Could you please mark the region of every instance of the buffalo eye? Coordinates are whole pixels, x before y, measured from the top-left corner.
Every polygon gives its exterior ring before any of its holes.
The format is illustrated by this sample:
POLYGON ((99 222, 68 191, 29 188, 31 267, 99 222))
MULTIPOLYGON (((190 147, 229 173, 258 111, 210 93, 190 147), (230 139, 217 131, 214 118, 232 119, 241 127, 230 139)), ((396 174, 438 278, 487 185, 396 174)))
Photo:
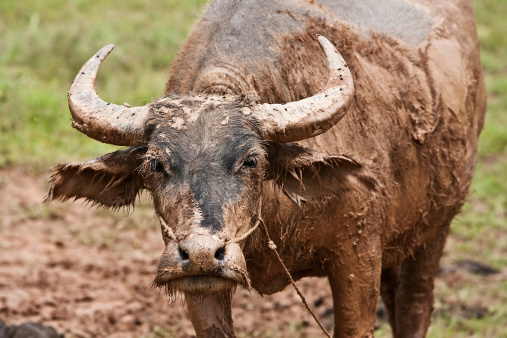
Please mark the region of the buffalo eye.
POLYGON ((151 171, 154 172, 162 172, 164 169, 162 165, 159 160, 153 158, 149 160, 150 168, 151 171))
POLYGON ((257 165, 257 156, 255 155, 251 155, 247 157, 243 163, 242 167, 245 168, 255 168, 257 165))

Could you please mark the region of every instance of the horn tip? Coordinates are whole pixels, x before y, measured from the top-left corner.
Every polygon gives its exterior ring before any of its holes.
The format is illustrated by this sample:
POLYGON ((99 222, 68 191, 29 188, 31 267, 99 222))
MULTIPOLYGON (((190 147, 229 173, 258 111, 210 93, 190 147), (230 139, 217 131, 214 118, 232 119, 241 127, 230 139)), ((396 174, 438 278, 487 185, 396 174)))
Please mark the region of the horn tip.
POLYGON ((115 48, 115 45, 113 44, 108 44, 99 50, 96 54, 96 58, 100 58, 102 60, 109 55, 111 51, 115 48))

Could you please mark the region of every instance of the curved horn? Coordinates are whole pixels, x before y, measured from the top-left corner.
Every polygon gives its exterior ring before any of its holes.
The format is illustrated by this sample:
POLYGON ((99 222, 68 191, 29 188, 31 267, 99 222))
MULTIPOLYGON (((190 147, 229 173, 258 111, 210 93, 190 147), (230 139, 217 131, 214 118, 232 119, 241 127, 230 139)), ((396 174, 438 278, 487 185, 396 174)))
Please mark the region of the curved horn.
POLYGON ((261 104, 253 107, 253 113, 261 122, 261 133, 265 139, 277 142, 292 142, 316 136, 326 131, 338 122, 345 114, 354 92, 354 86, 352 76, 348 67, 342 57, 328 40, 322 36, 317 37, 326 54, 330 70, 330 77, 324 91, 311 97, 294 102, 283 104, 261 104))
POLYGON ((101 142, 123 146, 131 146, 143 144, 144 132, 144 125, 149 113, 149 107, 128 107, 116 105, 103 101, 98 95, 95 90, 95 81, 99 67, 102 62, 113 49, 115 45, 109 45, 104 47, 95 55, 86 62, 74 80, 68 95, 69 108, 73 118, 72 126, 81 132, 90 137, 101 142))

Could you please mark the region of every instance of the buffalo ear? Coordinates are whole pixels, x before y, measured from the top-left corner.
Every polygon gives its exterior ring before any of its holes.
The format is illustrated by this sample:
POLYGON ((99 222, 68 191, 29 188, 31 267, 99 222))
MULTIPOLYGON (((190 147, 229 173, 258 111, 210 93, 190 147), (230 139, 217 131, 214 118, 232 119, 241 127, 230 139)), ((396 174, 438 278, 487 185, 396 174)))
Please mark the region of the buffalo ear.
POLYGON ((378 189, 378 185, 374 178, 356 161, 346 156, 340 155, 330 155, 314 151, 310 149, 293 144, 281 143, 270 143, 267 147, 268 161, 267 179, 273 179, 286 195, 299 205, 304 202, 312 202, 335 196, 339 196, 349 191, 359 191, 368 194, 378 189))
POLYGON ((133 206, 140 189, 143 188, 142 180, 138 172, 138 169, 142 163, 142 158, 146 149, 133 147, 124 150, 113 152, 87 162, 64 164, 60 164, 55 168, 50 180, 51 185, 47 196, 45 202, 53 200, 59 200, 63 201, 72 198, 77 199, 84 198, 94 204, 99 204, 107 208, 119 208, 125 206, 133 206))

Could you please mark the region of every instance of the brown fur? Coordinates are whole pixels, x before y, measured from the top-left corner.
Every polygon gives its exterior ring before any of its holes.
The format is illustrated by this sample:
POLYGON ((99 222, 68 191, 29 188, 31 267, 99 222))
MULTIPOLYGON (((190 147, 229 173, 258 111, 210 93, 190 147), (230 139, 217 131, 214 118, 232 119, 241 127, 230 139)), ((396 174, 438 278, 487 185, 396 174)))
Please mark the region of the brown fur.
MULTIPOLYGON (((276 69, 268 62, 260 62, 247 70, 242 67, 237 71, 251 83, 243 84, 261 97, 262 102, 288 102, 317 93, 325 83, 326 63, 315 39, 318 32, 334 42, 351 68, 356 88, 356 97, 353 106, 343 120, 327 133, 301 143, 311 149, 322 149, 331 154, 346 154, 371 173, 371 179, 383 187, 373 200, 368 193, 362 197, 323 201, 299 209, 281 194, 283 189, 264 189, 264 199, 272 200, 262 213, 291 272, 296 277, 327 274, 325 266, 337 260, 347 265, 353 265, 347 243, 375 242, 382 243, 382 249, 375 252, 381 257, 383 269, 399 266, 403 262, 436 250, 428 243, 446 235, 451 219, 458 213, 467 193, 474 168, 478 134, 483 125, 485 94, 478 54, 473 15, 470 3, 460 2, 448 3, 420 2, 426 6, 435 24, 430 35, 418 47, 384 35, 360 36, 348 29, 347 25, 336 22, 331 26, 327 20, 294 10, 278 12, 287 19, 302 22, 305 27, 301 34, 279 35, 276 39, 282 55, 276 69), (358 216, 344 217, 337 214, 358 216)), ((266 255, 262 235, 257 232, 245 250, 245 255, 255 257, 248 266, 254 288, 271 294, 289 283, 277 263, 259 263, 272 260, 258 258, 266 255)), ((167 93, 177 90, 193 91, 178 74, 179 64, 193 64, 191 53, 198 34, 193 34, 172 70, 173 75, 166 88, 167 93)), ((399 311, 393 326, 396 335, 424 335, 428 323, 431 305, 425 307, 418 327, 411 330, 397 329, 403 320, 399 311)), ((339 316, 364 313, 359 309, 337 308, 337 321, 344 322, 339 316)), ((432 274, 438 264, 439 253, 425 264, 432 274)), ((376 256, 370 254, 371 267, 381 267, 376 256)), ((361 319, 353 315, 352 326, 360 327, 361 319)), ((357 292, 349 291, 359 307, 357 292)), ((400 309, 411 302, 398 300, 400 309)), ((378 287, 375 281, 370 287, 376 295, 378 287)), ((362 303, 373 305, 376 296, 362 303)), ((338 293, 350 288, 346 281, 343 286, 338 293)), ((431 281, 424 292, 431 294, 431 281)), ((429 295, 424 304, 432 304, 429 295)), ((352 329, 351 335, 362 335, 352 329)), ((364 250, 371 252, 372 248, 367 245, 364 250)), ((371 318, 367 327, 373 327, 371 318)), ((407 295, 415 291, 405 290, 407 295)))
MULTIPOLYGON (((366 27, 357 27, 358 19, 347 23, 327 1, 234 1, 217 0, 211 3, 194 29, 173 66, 166 90, 166 97, 176 97, 192 112, 178 111, 160 101, 153 105, 155 116, 148 131, 149 148, 135 150, 144 153, 144 165, 115 165, 111 171, 109 157, 98 160, 100 164, 74 164, 58 167, 48 198, 84 197, 105 205, 116 207, 131 203, 139 189, 146 188, 153 194, 156 210, 174 229, 179 241, 185 241, 194 233, 216 235, 221 241, 246 232, 258 216, 262 216, 270 234, 294 279, 310 276, 327 276, 330 280, 335 308, 335 336, 373 336, 377 298, 381 293, 387 307, 395 337, 421 337, 425 335, 431 317, 433 281, 451 221, 464 203, 475 167, 478 136, 484 123, 485 93, 471 1, 459 0, 440 2, 429 0, 403 2, 402 7, 423 20, 414 34, 405 35, 395 26, 383 27, 380 21, 366 27), (316 34, 323 34, 336 46, 346 61, 354 78, 355 96, 346 116, 326 133, 291 145, 253 141, 257 132, 254 120, 240 113, 240 107, 254 105, 253 101, 234 101, 237 95, 258 97, 259 102, 282 103, 297 100, 320 92, 327 81, 328 71, 325 57, 316 39, 316 34), (227 148, 226 136, 241 129, 253 150, 257 149, 259 161, 257 167, 244 173, 235 169, 237 192, 233 201, 225 199, 220 212, 222 228, 203 228, 199 208, 216 217, 218 207, 208 210, 201 205, 190 186, 173 183, 161 173, 150 174, 148 160, 158 156, 168 169, 177 154, 185 156, 189 174, 204 174, 206 170, 196 158, 208 156, 211 164, 224 153, 237 151, 227 148), (98 165, 109 174, 96 181, 93 170, 98 165), (230 103, 206 106, 209 98, 221 98, 230 103), (131 186, 121 193, 112 189, 128 181, 131 186), (190 98, 201 93, 204 108, 190 98), (77 191, 70 187, 83 180, 77 191), (85 185, 106 180, 113 183, 85 185), (262 204, 261 215, 257 215, 260 200, 262 204)), ((252 287, 261 293, 271 294, 285 288, 290 282, 268 248, 263 232, 256 231, 241 245, 252 287)), ((188 294, 191 317, 199 337, 233 336, 229 293, 203 292, 198 296, 188 294)), ((177 248, 183 245, 166 239, 166 250, 160 264, 170 269, 178 263, 177 248)), ((203 181, 219 199, 221 189, 228 191, 227 173, 203 181)), ((240 150, 232 168, 242 164, 249 153, 240 150)), ((241 266, 239 258, 231 253, 228 257, 241 266)), ((211 262, 206 273, 210 275, 215 267, 211 262)))

